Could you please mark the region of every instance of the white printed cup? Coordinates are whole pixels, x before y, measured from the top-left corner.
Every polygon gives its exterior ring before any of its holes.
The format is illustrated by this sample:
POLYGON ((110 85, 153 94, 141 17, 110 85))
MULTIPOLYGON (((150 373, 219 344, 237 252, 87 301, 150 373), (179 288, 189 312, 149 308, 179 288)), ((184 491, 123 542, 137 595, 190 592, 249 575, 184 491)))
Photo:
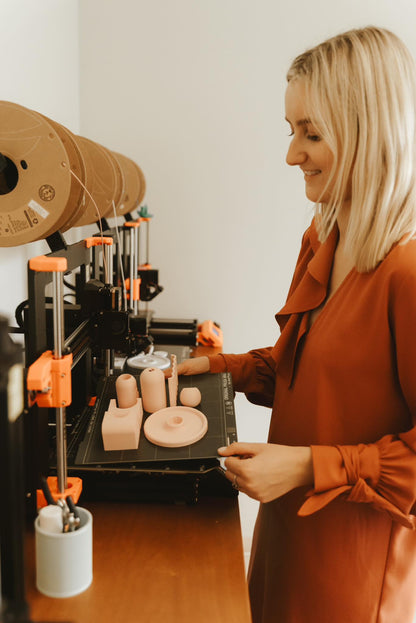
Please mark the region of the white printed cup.
POLYGON ((91 513, 84 508, 76 507, 80 518, 80 525, 78 529, 71 532, 56 533, 44 530, 40 525, 39 516, 35 521, 36 573, 36 585, 38 590, 45 595, 54 598, 62 598, 74 596, 86 590, 91 585, 93 574, 92 529, 93 520, 91 513))

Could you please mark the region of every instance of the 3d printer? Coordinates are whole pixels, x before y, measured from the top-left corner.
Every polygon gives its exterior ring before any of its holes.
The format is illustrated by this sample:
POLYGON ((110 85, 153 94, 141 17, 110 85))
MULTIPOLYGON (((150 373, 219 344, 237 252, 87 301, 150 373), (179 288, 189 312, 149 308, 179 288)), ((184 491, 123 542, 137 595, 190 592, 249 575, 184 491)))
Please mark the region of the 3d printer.
MULTIPOLYGON (((0 136, 0 179, 2 186, 0 225, 0 246, 12 246, 45 238, 51 250, 49 254, 31 259, 28 269, 28 299, 16 311, 16 319, 25 339, 25 361, 29 394, 25 424, 28 498, 34 510, 40 475, 56 473, 58 492, 66 491, 68 477, 82 479, 83 495, 97 499, 128 499, 195 502, 203 494, 232 495, 236 493, 222 474, 216 449, 237 439, 231 380, 227 374, 179 378, 180 387, 193 384, 200 388, 203 399, 201 406, 209 421, 208 433, 201 441, 184 448, 159 448, 142 437, 137 450, 105 452, 100 435, 101 420, 107 404, 114 397, 116 377, 127 369, 138 377, 142 368, 154 364, 155 358, 174 352, 179 360, 187 356, 198 343, 211 344, 209 332, 203 336, 197 320, 157 319, 147 304, 161 292, 157 271, 151 267, 149 260, 149 229, 151 216, 143 205, 136 214, 144 196, 145 182, 140 168, 129 159, 72 133, 38 113, 8 102, 0 102, 0 127, 8 127, 8 132, 0 136), (68 246, 63 235, 70 227, 97 223, 97 234, 68 246), (145 262, 140 263, 141 233, 146 228, 145 262), (106 220, 114 216, 117 224, 111 228, 106 220)), ((218 325, 210 326, 212 336, 218 339, 220 332, 218 325)))

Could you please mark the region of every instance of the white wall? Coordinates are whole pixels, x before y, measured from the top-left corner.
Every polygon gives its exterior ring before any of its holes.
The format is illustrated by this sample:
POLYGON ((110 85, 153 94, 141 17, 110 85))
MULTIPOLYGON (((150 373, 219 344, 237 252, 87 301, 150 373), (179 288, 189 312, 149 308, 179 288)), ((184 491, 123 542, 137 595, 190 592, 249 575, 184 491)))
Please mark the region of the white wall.
MULTIPOLYGON (((300 236, 311 215, 304 197, 300 172, 292 170, 283 162, 288 141, 283 109, 286 70, 291 59, 310 45, 347 28, 374 24, 394 29, 416 55, 416 3, 412 0, 320 0, 291 3, 263 0, 83 0, 80 6, 81 80, 81 134, 132 157, 144 170, 148 186, 146 201, 155 215, 151 232, 151 258, 166 289, 153 304, 158 315, 217 319, 224 331, 226 352, 242 352, 252 347, 272 344, 277 336, 274 314, 283 303, 300 243, 300 236)), ((267 434, 268 411, 248 405, 244 397, 237 397, 239 438, 243 440, 264 440, 267 434)), ((257 504, 240 495, 245 540, 248 544, 257 504)))
MULTIPOLYGON (((0 99, 13 102, 38 111, 66 126, 74 132, 79 132, 79 52, 78 29, 78 0, 0 0, 0 49, 2 58, 0 99)), ((0 314, 7 315, 12 325, 15 307, 27 297, 26 272, 27 259, 49 251, 45 242, 39 242, 16 247, 0 248, 0 314)))

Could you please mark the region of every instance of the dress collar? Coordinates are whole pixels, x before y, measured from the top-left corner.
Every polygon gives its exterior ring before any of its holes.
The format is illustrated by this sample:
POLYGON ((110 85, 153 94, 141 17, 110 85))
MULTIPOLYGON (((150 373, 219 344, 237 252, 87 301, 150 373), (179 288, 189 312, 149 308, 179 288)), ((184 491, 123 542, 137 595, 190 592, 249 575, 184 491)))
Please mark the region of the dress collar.
POLYGON ((302 340, 309 328, 308 314, 304 313, 319 306, 326 299, 334 255, 339 236, 338 228, 334 227, 324 244, 320 242, 313 222, 305 236, 286 305, 276 314, 276 319, 280 326, 281 334, 272 351, 276 366, 277 373, 284 378, 290 387, 294 380, 297 356, 302 340))
POLYGON ((339 235, 338 226, 334 227, 325 242, 320 244, 314 223, 313 221, 307 235, 309 240, 309 246, 296 269, 294 279, 296 279, 296 271, 300 273, 298 278, 299 282, 293 289, 289 295, 285 305, 275 316, 279 323, 285 316, 310 310, 316 308, 325 300, 331 272, 335 250, 338 242, 339 235))

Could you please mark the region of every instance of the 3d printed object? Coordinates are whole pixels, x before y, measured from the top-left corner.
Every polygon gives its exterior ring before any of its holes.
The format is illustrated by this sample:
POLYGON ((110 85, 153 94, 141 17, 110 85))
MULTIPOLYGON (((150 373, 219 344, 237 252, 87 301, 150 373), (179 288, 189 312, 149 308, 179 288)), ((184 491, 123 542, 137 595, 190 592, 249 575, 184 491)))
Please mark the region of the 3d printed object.
POLYGON ((137 384, 133 376, 126 374, 120 376, 117 380, 116 385, 117 399, 120 406, 118 407, 115 399, 111 399, 107 410, 104 415, 101 429, 104 448, 106 451, 115 450, 124 450, 137 449, 139 444, 140 430, 143 417, 142 401, 138 396, 137 384))
POLYGON ((162 370, 169 368, 171 364, 170 359, 165 351, 155 351, 149 354, 141 353, 127 359, 126 364, 127 369, 136 374, 149 367, 158 368, 162 370))
POLYGON ((117 378, 116 383, 116 390, 118 407, 122 409, 129 408, 135 405, 139 396, 137 384, 135 379, 132 375, 128 374, 122 374, 117 378))
POLYGON ((201 401, 201 394, 200 390, 196 387, 186 387, 181 390, 179 398, 182 405, 190 407, 196 407, 201 401))
POLYGON ((177 361, 176 355, 171 354, 171 375, 168 379, 169 404, 172 407, 177 405, 178 384, 177 361))
POLYGON ((165 383, 165 377, 163 371, 157 368, 147 368, 140 374, 140 384, 143 403, 143 409, 150 414, 167 406, 165 383))
POLYGON ((178 407, 169 407, 156 412, 147 418, 144 424, 144 432, 147 439, 154 444, 165 447, 180 447, 192 444, 200 440, 206 434, 208 427, 207 417, 201 412, 195 409, 188 407, 178 407))

